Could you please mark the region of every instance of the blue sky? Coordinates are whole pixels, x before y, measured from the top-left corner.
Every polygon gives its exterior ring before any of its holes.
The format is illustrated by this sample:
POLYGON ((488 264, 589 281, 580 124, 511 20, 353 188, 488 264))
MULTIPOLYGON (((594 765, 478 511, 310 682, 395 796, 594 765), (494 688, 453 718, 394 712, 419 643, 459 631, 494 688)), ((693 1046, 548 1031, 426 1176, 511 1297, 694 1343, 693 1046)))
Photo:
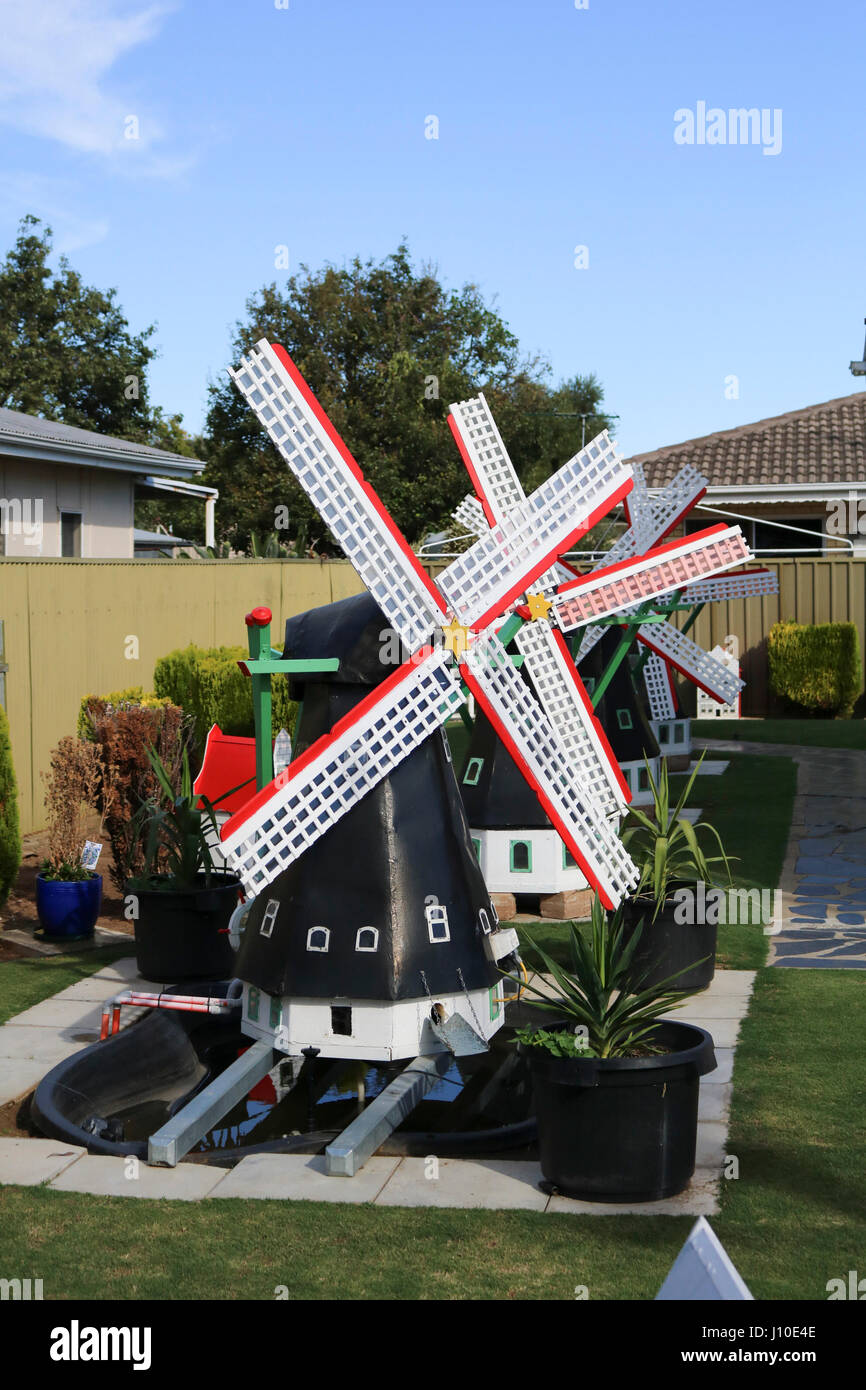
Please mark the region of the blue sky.
POLYGON ((859 387, 847 364, 861 355, 866 310, 863 55, 866 50, 866 9, 861 0, 725 0, 591 0, 579 10, 573 0, 421 0, 287 0, 175 0, 0 0, 0 247, 11 244, 19 217, 29 210, 52 223, 58 243, 89 283, 115 287, 134 329, 156 320, 161 357, 151 370, 152 399, 196 429, 202 424, 208 379, 226 368, 233 325, 250 293, 275 278, 275 246, 288 245, 291 268, 388 254, 405 234, 417 262, 434 261, 447 284, 476 282, 499 309, 527 351, 547 356, 556 377, 596 371, 628 454, 850 393, 859 387), (706 108, 781 110, 781 150, 767 155, 760 144, 677 144, 675 114, 706 108), (588 247, 588 268, 574 268, 576 246, 588 247), (425 139, 427 117, 438 117, 438 139, 425 139), (129 115, 138 119, 138 140, 124 138, 129 115))

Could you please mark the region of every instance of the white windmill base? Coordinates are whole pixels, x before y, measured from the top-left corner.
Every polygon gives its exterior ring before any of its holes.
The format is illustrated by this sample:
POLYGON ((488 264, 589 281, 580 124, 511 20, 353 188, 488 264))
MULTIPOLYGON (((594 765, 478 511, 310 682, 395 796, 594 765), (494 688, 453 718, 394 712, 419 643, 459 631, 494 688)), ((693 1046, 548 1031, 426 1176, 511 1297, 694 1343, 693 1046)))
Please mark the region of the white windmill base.
MULTIPOLYGON (((449 1050, 433 1030, 430 1016, 433 1003, 441 1005, 447 1018, 457 1014, 487 1042, 504 1023, 504 981, 500 980, 492 988, 397 1001, 355 1000, 347 996, 325 1001, 317 998, 277 997, 244 983, 241 1029, 246 1036, 268 1044, 285 1056, 301 1056, 305 1049, 316 1048, 323 1059, 356 1059, 370 1061, 394 1061, 443 1054, 449 1050)), ((517 936, 512 930, 494 933, 504 938, 500 946, 516 950, 517 936)))
POLYGON ((470 832, 488 891, 496 894, 543 895, 588 889, 587 880, 568 851, 557 831, 551 828, 497 830, 472 828, 470 832))
POLYGON ((670 771, 686 770, 690 764, 692 752, 691 721, 689 717, 650 719, 651 727, 658 743, 661 755, 665 758, 670 771))
MULTIPOLYGON (((638 761, 628 761, 620 763, 620 770, 632 793, 630 804, 640 807, 652 805, 652 794, 647 777, 645 764, 642 758, 638 761)), ((651 773, 654 781, 658 782, 660 771, 660 758, 656 756, 648 760, 651 773)))

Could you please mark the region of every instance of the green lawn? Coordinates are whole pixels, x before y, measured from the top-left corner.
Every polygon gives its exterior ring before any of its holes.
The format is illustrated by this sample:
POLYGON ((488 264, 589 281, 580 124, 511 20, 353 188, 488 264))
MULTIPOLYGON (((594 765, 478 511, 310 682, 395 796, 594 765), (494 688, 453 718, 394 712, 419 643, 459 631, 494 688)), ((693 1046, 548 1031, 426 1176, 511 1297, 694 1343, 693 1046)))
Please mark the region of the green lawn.
MULTIPOLYGON (((696 777, 690 801, 703 809, 703 819, 718 830, 727 854, 734 859, 732 869, 735 886, 743 888, 776 888, 781 877, 796 788, 796 768, 792 760, 774 755, 758 756, 730 754, 730 767, 719 777, 707 775, 696 777), (760 806, 760 816, 749 814, 751 809, 760 806)), ((768 941, 759 925, 732 924, 719 926, 717 954, 718 968, 755 969, 766 961, 768 941)), ((518 927, 530 964, 532 942, 566 965, 569 961, 562 923, 520 923, 518 927)), ((670 777, 672 793, 677 796, 684 785, 685 775, 670 777)))
POLYGON ((86 977, 120 958, 134 953, 134 944, 131 939, 125 945, 59 956, 5 961, 0 964, 0 1024, 31 1006, 86 977))
POLYGON ((862 719, 792 719, 696 720, 692 722, 692 735, 699 738, 740 741, 763 742, 808 746, 859 749, 866 749, 866 720, 862 719))
MULTIPOLYGON (((577 1217, 518 1212, 399 1209, 268 1201, 210 1200, 203 1204, 91 1197, 36 1188, 0 1188, 0 1267, 44 1278, 46 1299, 103 1298, 270 1299, 280 1284, 296 1299, 573 1299, 575 1285, 587 1285, 591 1299, 653 1299, 692 1224, 693 1217, 577 1217)), ((825 1299, 827 1280, 861 1268, 866 1236, 866 1133, 860 1117, 861 1067, 854 1041, 866 1032, 866 982, 860 972, 763 970, 737 1053, 729 1153, 739 1161, 739 1177, 724 1184, 722 1212, 711 1222, 756 1298, 825 1299)))

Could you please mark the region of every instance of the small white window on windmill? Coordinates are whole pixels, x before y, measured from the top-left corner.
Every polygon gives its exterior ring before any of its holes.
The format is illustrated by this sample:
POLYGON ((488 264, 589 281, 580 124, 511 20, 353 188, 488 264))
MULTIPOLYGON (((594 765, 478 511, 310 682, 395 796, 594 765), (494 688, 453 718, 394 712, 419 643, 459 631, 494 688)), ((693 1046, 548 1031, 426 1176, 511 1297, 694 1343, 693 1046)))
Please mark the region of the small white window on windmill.
POLYGON ((327 952, 329 948, 330 929, 321 926, 317 926, 309 929, 307 936, 307 951, 312 952, 327 952))
POLYGON ((356 934, 356 940, 355 949, 359 952, 374 952, 378 949, 379 930, 370 926, 359 928, 356 934))
POLYGON ((271 937, 274 925, 280 906, 279 900, 272 899, 267 902, 265 911, 260 926, 260 935, 267 938, 271 937))
POLYGON ((483 908, 479 912, 479 918, 482 930, 485 935, 491 934, 492 926, 487 912, 483 908))
POLYGON ((439 904, 428 904, 425 908, 425 912, 430 940, 435 944, 443 943, 450 940, 450 932, 446 908, 439 904))

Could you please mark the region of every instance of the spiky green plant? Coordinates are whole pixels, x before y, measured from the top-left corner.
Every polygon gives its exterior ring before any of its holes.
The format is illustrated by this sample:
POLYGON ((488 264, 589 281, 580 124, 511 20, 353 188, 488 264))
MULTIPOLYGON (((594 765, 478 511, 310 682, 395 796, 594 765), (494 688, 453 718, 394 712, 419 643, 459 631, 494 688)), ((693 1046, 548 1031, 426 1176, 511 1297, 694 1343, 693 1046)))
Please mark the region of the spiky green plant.
POLYGON ((641 977, 629 978, 631 964, 642 930, 642 924, 625 940, 622 928, 622 907, 609 917, 597 896, 592 905, 590 941, 586 939, 572 922, 570 930, 571 969, 563 968, 538 945, 533 946, 553 982, 553 992, 511 976, 507 977, 534 997, 533 1003, 569 1021, 573 1036, 580 1035, 584 1043, 565 1044, 564 1030, 518 1029, 517 1038, 528 1045, 541 1047, 556 1056, 590 1056, 612 1058, 631 1056, 641 1052, 658 1050, 653 1037, 660 1018, 679 1006, 693 991, 678 991, 670 987, 684 969, 649 988, 641 988, 641 977))
POLYGON ((715 866, 723 865, 728 887, 732 885, 730 859, 725 853, 718 831, 703 820, 695 827, 682 814, 705 754, 703 753, 677 801, 672 808, 667 767, 663 759, 658 784, 653 777, 649 760, 644 757, 653 803, 653 815, 649 816, 638 808, 630 807, 630 816, 636 824, 629 825, 622 837, 624 845, 640 870, 640 878, 633 896, 642 897, 651 892, 655 904, 652 920, 655 921, 669 895, 670 885, 678 880, 702 881, 709 886, 715 883, 715 866), (720 852, 716 855, 705 854, 698 839, 701 833, 713 838, 720 852))
POLYGON ((144 868, 142 873, 129 881, 131 888, 179 891, 195 888, 203 876, 205 886, 209 886, 213 876, 221 877, 223 872, 214 869, 207 837, 208 828, 214 836, 218 834, 213 805, 204 797, 199 797, 194 791, 187 750, 183 751, 180 791, 174 788, 164 764, 155 750, 148 748, 148 758, 165 801, 162 805, 155 798, 143 803, 136 815, 137 827, 131 841, 136 842, 139 834, 144 834, 144 868), (204 809, 199 809, 198 800, 203 801, 204 809))

